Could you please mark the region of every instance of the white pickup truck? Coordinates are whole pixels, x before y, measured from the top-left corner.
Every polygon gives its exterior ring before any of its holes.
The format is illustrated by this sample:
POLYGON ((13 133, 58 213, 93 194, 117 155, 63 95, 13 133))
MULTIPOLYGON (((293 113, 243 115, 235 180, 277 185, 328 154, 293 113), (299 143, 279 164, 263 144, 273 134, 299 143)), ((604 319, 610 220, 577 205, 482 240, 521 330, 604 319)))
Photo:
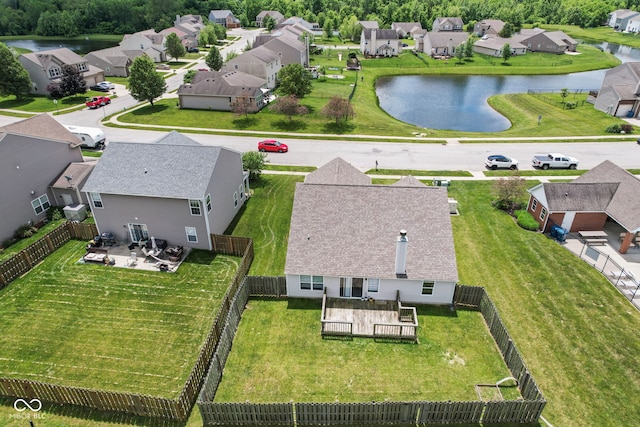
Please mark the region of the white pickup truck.
POLYGON ((578 165, 578 159, 571 157, 558 153, 550 153, 543 155, 535 155, 532 160, 532 166, 535 168, 540 168, 544 170, 551 168, 557 168, 576 169, 578 165))

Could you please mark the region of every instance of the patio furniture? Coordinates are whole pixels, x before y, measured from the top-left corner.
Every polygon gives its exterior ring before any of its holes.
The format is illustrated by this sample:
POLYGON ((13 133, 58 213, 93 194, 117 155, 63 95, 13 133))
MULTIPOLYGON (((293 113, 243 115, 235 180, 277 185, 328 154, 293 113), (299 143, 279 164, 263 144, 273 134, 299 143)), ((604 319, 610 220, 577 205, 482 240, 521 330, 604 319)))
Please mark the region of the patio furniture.
POLYGON ((89 247, 87 251, 83 257, 84 262, 95 262, 104 263, 108 256, 108 250, 103 248, 89 247))
POLYGON ((169 247, 165 250, 165 254, 169 257, 169 261, 174 262, 179 262, 184 254, 184 250, 183 246, 176 246, 174 247, 169 247))
POLYGON ((130 254, 130 256, 127 261, 127 265, 130 266, 135 266, 137 263, 137 252, 133 251, 130 254))

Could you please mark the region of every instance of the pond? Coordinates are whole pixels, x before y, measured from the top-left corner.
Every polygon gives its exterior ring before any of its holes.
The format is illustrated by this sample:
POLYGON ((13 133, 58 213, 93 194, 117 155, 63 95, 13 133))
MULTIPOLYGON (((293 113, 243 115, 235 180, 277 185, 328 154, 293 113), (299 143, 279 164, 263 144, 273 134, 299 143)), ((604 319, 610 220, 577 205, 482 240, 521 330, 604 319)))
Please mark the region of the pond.
POLYGON ((90 38, 82 39, 75 39, 71 40, 62 38, 63 39, 49 39, 41 40, 25 39, 3 40, 1 41, 8 46, 17 47, 27 49, 33 52, 58 48, 66 47, 78 54, 84 55, 92 51, 112 47, 118 45, 118 41, 108 40, 94 40, 90 38))
MULTIPOLYGON (((396 119, 425 128, 447 130, 478 132, 498 132, 506 130, 510 127, 510 122, 488 105, 487 100, 491 95, 511 93, 525 93, 529 90, 558 91, 563 88, 574 90, 599 90, 606 70, 596 70, 587 72, 559 75, 508 76, 400 76, 379 78, 376 82, 376 92, 381 108, 396 119)), ((624 62, 629 61, 640 61, 640 50, 624 46, 602 43, 598 47, 613 54, 624 62)))

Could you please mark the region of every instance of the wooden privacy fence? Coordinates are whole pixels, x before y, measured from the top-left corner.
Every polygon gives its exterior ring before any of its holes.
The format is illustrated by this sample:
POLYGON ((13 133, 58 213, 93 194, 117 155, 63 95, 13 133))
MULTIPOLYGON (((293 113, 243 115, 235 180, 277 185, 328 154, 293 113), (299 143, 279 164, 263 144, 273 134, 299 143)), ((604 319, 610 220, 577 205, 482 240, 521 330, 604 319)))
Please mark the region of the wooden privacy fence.
POLYGON ((247 425, 296 426, 319 425, 393 425, 524 423, 536 423, 547 403, 529 372, 501 320, 496 309, 485 290, 480 287, 458 286, 454 298, 454 304, 480 310, 504 358, 506 364, 518 382, 523 400, 499 401, 475 401, 453 402, 449 401, 367 402, 341 403, 336 402, 280 403, 213 403, 232 344, 233 339, 245 307, 251 295, 249 283, 268 281, 268 278, 247 277, 238 289, 228 313, 218 345, 198 400, 198 406, 205 426, 232 425, 240 426, 247 425))
POLYGON ((8 285, 9 283, 28 271, 54 251, 72 239, 89 240, 97 235, 97 229, 95 224, 88 224, 72 222, 65 222, 22 250, 0 264, 0 289, 8 285))
MULTIPOLYGON (((122 393, 64 386, 21 379, 0 378, 0 395, 11 397, 34 398, 60 405, 75 405, 99 410, 182 421, 187 419, 198 395, 206 373, 212 363, 214 352, 221 342, 230 344, 232 337, 223 336, 224 321, 232 314, 239 320, 240 315, 231 303, 247 273, 254 257, 252 239, 227 236, 211 235, 218 253, 242 257, 239 267, 227 290, 218 313, 207 336, 189 376, 178 398, 174 399, 127 393, 122 393)), ((71 239, 91 239, 98 233, 94 224, 82 224, 67 222, 12 258, 0 266, 0 272, 7 262, 11 261, 9 270, 13 276, 19 268, 28 267, 25 272, 41 259, 71 239), (19 256, 18 262, 11 260, 19 256)), ((271 280, 276 284, 275 291, 280 289, 278 280, 271 280)))

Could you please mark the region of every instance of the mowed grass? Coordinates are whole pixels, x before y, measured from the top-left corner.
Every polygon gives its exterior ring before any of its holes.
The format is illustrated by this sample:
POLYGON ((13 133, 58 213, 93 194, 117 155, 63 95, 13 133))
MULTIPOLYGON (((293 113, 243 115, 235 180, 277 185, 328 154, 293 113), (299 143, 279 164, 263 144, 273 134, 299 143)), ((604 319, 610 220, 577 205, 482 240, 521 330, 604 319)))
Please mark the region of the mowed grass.
MULTIPOLYGON (((321 301, 296 299, 286 301, 252 300, 248 304, 238 328, 232 350, 225 366, 225 372, 215 397, 215 402, 236 402, 248 400, 252 402, 345 402, 417 400, 478 400, 475 383, 494 383, 510 374, 479 312, 461 310, 454 312, 447 307, 419 307, 419 344, 390 342, 377 342, 372 339, 360 338, 345 340, 323 339, 320 334, 321 301)), ((505 398, 518 398, 517 388, 508 388, 504 390, 505 398)))
POLYGON ((0 377, 21 378, 63 385, 151 395, 170 398, 178 396, 192 368, 239 261, 236 257, 214 255, 206 251, 193 251, 176 273, 162 273, 78 263, 85 251, 85 242, 71 241, 50 255, 38 266, 0 291, 0 321, 2 328, 0 339, 0 377))

